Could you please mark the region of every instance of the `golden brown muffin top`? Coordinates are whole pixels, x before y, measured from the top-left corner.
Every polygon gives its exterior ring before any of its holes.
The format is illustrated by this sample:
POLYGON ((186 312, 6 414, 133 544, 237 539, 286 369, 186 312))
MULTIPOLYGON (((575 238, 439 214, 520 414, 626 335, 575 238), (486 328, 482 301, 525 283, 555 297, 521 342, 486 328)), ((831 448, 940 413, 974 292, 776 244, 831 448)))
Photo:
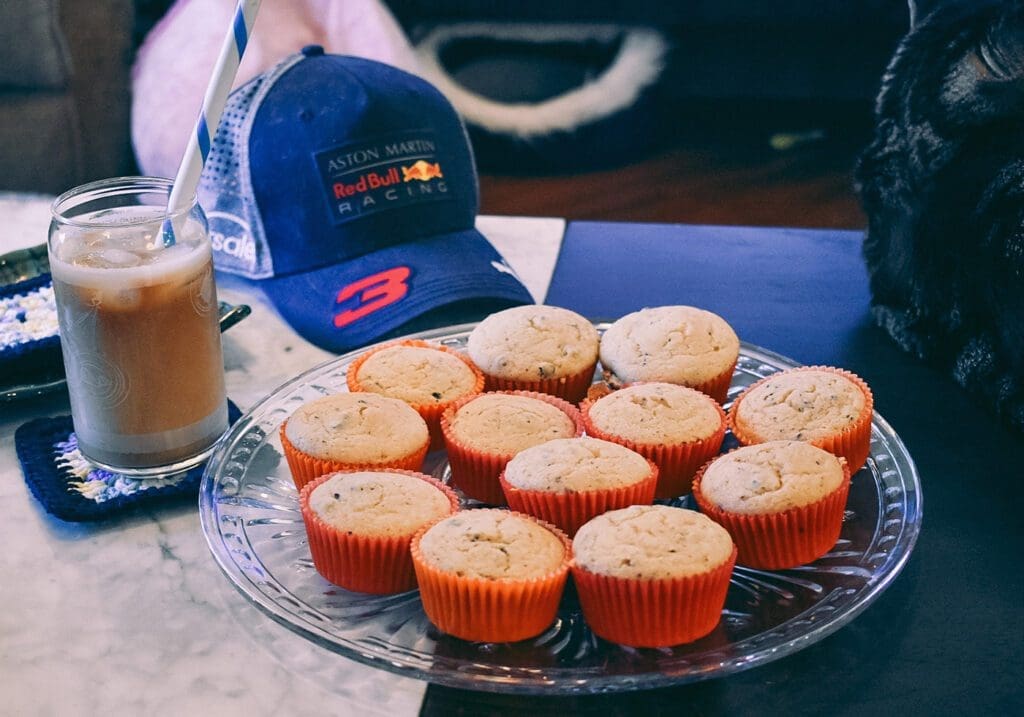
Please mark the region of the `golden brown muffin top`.
POLYGON ((491 453, 508 455, 555 438, 567 438, 575 435, 576 427, 572 419, 557 407, 540 399, 527 396, 498 393, 485 393, 470 400, 456 411, 450 422, 450 431, 453 437, 462 444, 475 449, 491 453))
POLYGON ((424 526, 451 514, 452 507, 448 496, 438 487, 422 479, 403 474, 384 471, 363 471, 350 473, 336 473, 314 489, 309 496, 309 506, 325 523, 341 531, 350 531, 358 535, 391 537, 411 535, 424 526))
POLYGON ((439 522, 426 531, 420 542, 420 552, 425 562, 442 571, 460 576, 492 580, 511 579, 518 580, 542 577, 558 569, 566 561, 565 545, 557 535, 536 521, 504 510, 488 509, 464 510, 439 522))
POLYGON ((712 312, 689 306, 663 306, 643 309, 624 316, 608 327, 601 339, 600 356, 602 365, 624 383, 643 381, 661 381, 686 385, 697 385, 720 375, 732 366, 739 354, 739 339, 726 321, 712 312))
POLYGON ((596 427, 612 435, 642 444, 681 443, 708 438, 721 428, 723 419, 713 399, 696 390, 670 383, 645 383, 626 387, 600 398, 589 407, 590 419, 596 427))
POLYGON ((701 480, 700 491, 710 503, 728 512, 744 514, 771 514, 814 503, 837 489, 843 481, 844 473, 840 460, 833 454, 804 442, 783 440, 768 442, 740 448, 720 457, 708 466, 701 480))
POLYGON ((475 327, 468 338, 467 352, 471 358, 486 374, 512 380, 533 381, 574 375, 596 363, 600 338, 592 323, 578 314, 563 308, 543 305, 526 305, 512 308, 492 314, 475 327))
POLYGON ((615 577, 635 579, 660 579, 689 576, 708 572, 727 562, 733 550, 733 541, 726 530, 705 516, 694 511, 662 505, 636 505, 607 512, 590 520, 579 529, 573 541, 574 559, 579 566, 593 573, 615 577))
POLYGON ((458 357, 448 352, 425 347, 397 345, 385 348, 373 353, 359 366, 356 378, 364 390, 399 399, 414 404, 433 404, 450 401, 471 392, 476 384, 476 376, 467 364, 458 357))
POLYGON ((285 433, 289 441, 300 451, 321 459, 350 463, 381 463, 413 454, 429 441, 427 425, 417 412, 401 400, 364 392, 334 394, 303 404, 286 422, 285 433))
POLYGON ((516 455, 506 466, 505 477, 510 484, 520 489, 559 492, 574 492, 611 489, 638 483, 651 475, 651 468, 646 459, 629 448, 591 437, 577 437, 551 440, 524 450, 516 455))
POLYGON ((865 410, 866 400, 864 392, 853 381, 834 371, 805 369, 785 371, 769 377, 765 382, 748 392, 737 405, 735 419, 738 425, 754 431, 761 440, 793 439, 811 441, 831 436, 853 425, 865 410))

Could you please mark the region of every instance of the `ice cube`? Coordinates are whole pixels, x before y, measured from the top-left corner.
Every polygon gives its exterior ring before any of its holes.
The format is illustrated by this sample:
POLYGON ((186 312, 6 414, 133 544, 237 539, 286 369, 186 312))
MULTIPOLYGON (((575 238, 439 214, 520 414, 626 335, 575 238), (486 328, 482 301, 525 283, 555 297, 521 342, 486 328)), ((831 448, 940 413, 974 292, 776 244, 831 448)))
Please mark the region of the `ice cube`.
POLYGON ((138 308, 142 300, 143 289, 125 287, 109 290, 104 292, 105 306, 105 310, 124 311, 128 311, 138 308))
POLYGON ((75 257, 73 263, 78 266, 98 268, 130 268, 141 264, 141 259, 135 253, 113 248, 106 248, 99 251, 86 252, 75 257))

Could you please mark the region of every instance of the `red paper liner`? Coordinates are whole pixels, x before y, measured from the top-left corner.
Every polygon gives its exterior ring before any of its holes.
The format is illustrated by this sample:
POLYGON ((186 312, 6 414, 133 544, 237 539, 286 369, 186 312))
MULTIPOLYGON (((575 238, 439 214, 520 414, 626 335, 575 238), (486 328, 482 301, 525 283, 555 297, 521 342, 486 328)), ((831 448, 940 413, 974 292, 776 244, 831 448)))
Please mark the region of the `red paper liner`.
POLYGON ((429 447, 429 439, 414 453, 385 462, 373 463, 350 463, 317 458, 296 448, 287 437, 286 432, 287 420, 280 426, 280 438, 284 454, 297 489, 301 490, 307 483, 327 473, 345 470, 373 470, 392 469, 407 470, 417 472, 421 469, 429 447))
POLYGON ((708 395, 720 404, 724 403, 727 399, 727 395, 731 384, 735 368, 738 361, 738 356, 727 369, 727 370, 716 376, 706 381, 699 383, 687 383, 686 385, 708 395))
MULTIPOLYGON (((451 433, 451 421, 457 410, 477 396, 468 396, 457 401, 442 414, 441 423, 451 474, 451 483, 469 497, 490 505, 501 506, 506 502, 498 477, 516 453, 503 454, 486 452, 460 442, 451 433)), ((578 409, 567 401, 547 394, 528 391, 500 391, 504 394, 525 396, 543 401, 560 409, 573 421, 575 428, 574 437, 580 437, 583 432, 583 426, 578 409)))
POLYGON ((536 392, 554 396, 575 404, 584 399, 593 381, 596 365, 596 361, 581 371, 564 377, 535 380, 520 380, 510 379, 493 376, 484 372, 485 380, 485 390, 489 392, 496 391, 504 392, 519 390, 536 392))
POLYGON ((581 526, 592 518, 607 511, 639 504, 650 505, 653 501, 658 478, 658 467, 648 459, 650 474, 636 483, 613 488, 573 492, 563 491, 559 492, 518 488, 507 481, 503 469, 498 479, 511 510, 531 515, 554 525, 573 537, 581 526))
POLYGON ((737 554, 734 546, 731 555, 725 563, 704 573, 676 578, 652 579, 629 579, 598 574, 581 567, 574 562, 571 569, 585 620, 594 633, 605 640, 633 647, 665 647, 691 642, 711 633, 719 623, 737 554))
MULTIPOLYGON (((337 529, 326 523, 309 506, 310 494, 320 485, 337 473, 355 471, 335 471, 321 476, 305 485, 299 496, 300 507, 307 533, 309 546, 315 568, 325 579, 350 591, 374 594, 392 594, 414 589, 416 582, 409 546, 415 531, 403 536, 380 536, 360 535, 337 529)), ((453 491, 432 477, 414 471, 386 469, 390 472, 403 474, 426 481, 445 494, 451 505, 450 515, 459 510, 459 499, 453 491)))
POLYGON ((448 401, 426 404, 407 402, 412 408, 418 412, 427 424, 431 439, 429 450, 437 450, 444 447, 443 436, 440 427, 440 419, 443 412, 459 398, 470 395, 477 395, 484 390, 485 378, 479 368, 465 355, 447 347, 421 340, 408 339, 383 344, 360 355, 349 366, 346 373, 346 383, 351 392, 365 391, 358 379, 358 370, 369 357, 382 350, 396 346, 407 346, 437 350, 453 355, 465 363, 474 374, 475 380, 473 389, 464 395, 448 401))
POLYGON ((851 471, 844 458, 840 457, 844 479, 836 489, 814 503, 770 514, 742 514, 726 511, 710 502, 700 490, 701 481, 707 469, 714 461, 710 461, 701 468, 694 480, 693 495, 702 513, 724 527, 732 537, 739 551, 737 562, 748 567, 770 570, 787 569, 810 563, 828 553, 835 545, 839 538, 850 485, 851 471))
POLYGON ((620 388, 638 383, 663 382, 692 388, 709 396, 721 404, 725 403, 738 360, 738 356, 725 371, 703 382, 686 382, 664 379, 648 379, 644 381, 638 381, 626 382, 610 371, 606 369, 604 375, 606 390, 588 391, 587 398, 593 400, 620 388))
MULTIPOLYGON (((865 397, 864 408, 853 424, 835 434, 806 442, 846 459, 852 473, 856 473, 865 463, 870 451, 870 442, 873 411, 873 395, 867 384, 857 375, 845 370, 826 366, 810 366, 791 369, 783 373, 803 371, 821 371, 838 374, 854 383, 863 393, 865 397)), ((734 401, 729 411, 727 418, 730 430, 742 445, 751 445, 772 440, 761 436, 751 426, 739 426, 736 419, 738 407, 746 396, 754 389, 769 380, 777 377, 783 374, 777 373, 761 379, 744 390, 734 401)))
POLYGON ((531 638, 541 633, 554 622, 569 571, 571 545, 567 536, 556 527, 526 515, 513 513, 539 523, 559 537, 564 547, 564 560, 554 572, 536 578, 516 580, 512 579, 490 580, 447 573, 426 562, 420 549, 420 542, 427 529, 420 530, 411 540, 411 554, 424 610, 429 620, 441 631, 465 640, 484 642, 512 642, 531 638))
POLYGON ((640 443, 619 435, 605 431, 594 424, 590 416, 590 408, 597 402, 585 401, 580 406, 582 418, 587 435, 619 444, 631 449, 655 463, 660 471, 655 498, 660 499, 672 498, 689 493, 693 477, 698 468, 720 451, 726 428, 726 415, 718 402, 712 402, 719 415, 719 424, 714 433, 705 438, 682 443, 670 444, 640 443))

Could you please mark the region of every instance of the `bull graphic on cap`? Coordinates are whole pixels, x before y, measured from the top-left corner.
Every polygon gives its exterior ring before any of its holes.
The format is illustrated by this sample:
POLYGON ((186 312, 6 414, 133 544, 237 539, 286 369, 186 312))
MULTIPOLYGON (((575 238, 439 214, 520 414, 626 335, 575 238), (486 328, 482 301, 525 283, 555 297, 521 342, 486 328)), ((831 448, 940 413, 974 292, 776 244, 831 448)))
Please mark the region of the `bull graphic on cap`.
POLYGON ((402 166, 403 182, 409 182, 415 180, 426 182, 434 178, 443 178, 440 163, 429 163, 421 159, 409 167, 402 166))

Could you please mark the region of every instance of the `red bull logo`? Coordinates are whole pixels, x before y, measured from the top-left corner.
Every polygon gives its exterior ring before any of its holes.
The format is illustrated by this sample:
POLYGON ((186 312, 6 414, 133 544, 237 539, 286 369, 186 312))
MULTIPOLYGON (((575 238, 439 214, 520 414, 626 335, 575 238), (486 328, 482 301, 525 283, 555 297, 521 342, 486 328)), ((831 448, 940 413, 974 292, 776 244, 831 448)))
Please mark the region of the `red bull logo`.
POLYGON ((364 193, 370 190, 394 185, 399 183, 399 174, 396 168, 392 167, 384 174, 371 171, 360 176, 356 182, 350 183, 337 182, 333 184, 333 190, 336 199, 353 196, 358 193, 364 193))
POLYGON ((438 147, 429 129, 418 129, 376 137, 367 137, 358 142, 325 149, 314 156, 333 223, 337 224, 383 210, 397 209, 415 204, 453 199, 447 183, 456 176, 452 174, 454 165, 446 166, 447 172, 443 171, 438 147))
POLYGON ((429 163, 421 159, 409 167, 401 166, 402 182, 419 181, 425 182, 435 178, 443 178, 440 163, 429 163))

